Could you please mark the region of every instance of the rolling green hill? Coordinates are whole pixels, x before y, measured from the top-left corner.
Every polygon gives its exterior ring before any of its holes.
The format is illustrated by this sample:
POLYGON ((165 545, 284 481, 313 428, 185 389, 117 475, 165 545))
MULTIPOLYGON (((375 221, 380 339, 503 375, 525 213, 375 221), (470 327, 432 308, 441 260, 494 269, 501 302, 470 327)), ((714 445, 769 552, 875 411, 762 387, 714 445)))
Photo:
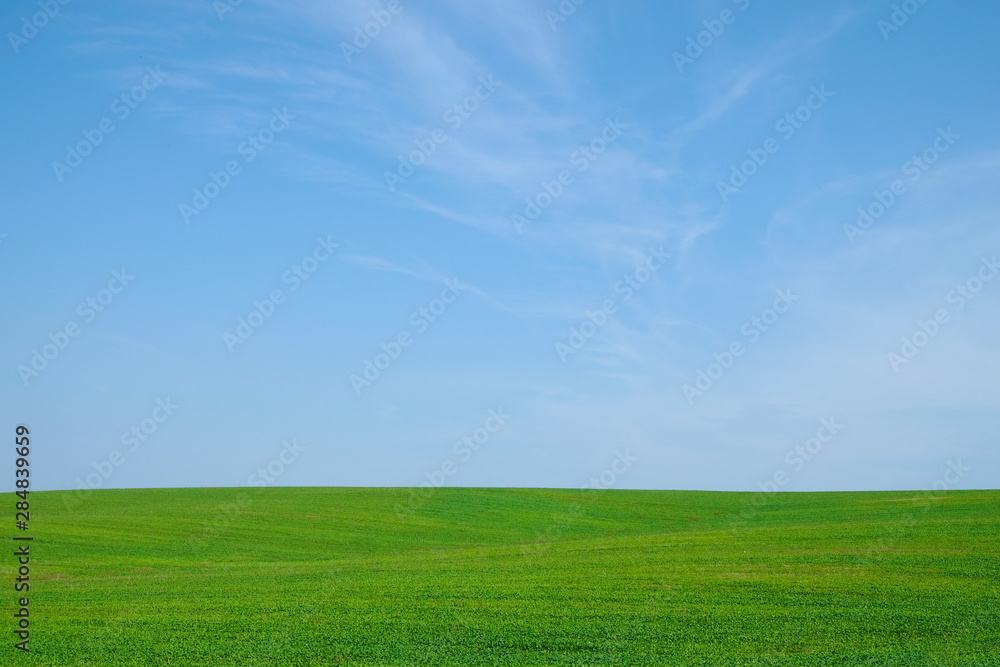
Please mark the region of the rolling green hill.
MULTIPOLYGON (((1 664, 76 665, 456 665, 1000 665, 1000 491, 785 494, 497 489, 438 489, 425 498, 408 489, 354 488, 98 490, 82 500, 63 492, 32 492, 31 655, 5 647, 1 664)), ((0 561, 4 581, 14 580, 14 558, 0 561)), ((16 596, 7 585, 7 609, 16 596)))

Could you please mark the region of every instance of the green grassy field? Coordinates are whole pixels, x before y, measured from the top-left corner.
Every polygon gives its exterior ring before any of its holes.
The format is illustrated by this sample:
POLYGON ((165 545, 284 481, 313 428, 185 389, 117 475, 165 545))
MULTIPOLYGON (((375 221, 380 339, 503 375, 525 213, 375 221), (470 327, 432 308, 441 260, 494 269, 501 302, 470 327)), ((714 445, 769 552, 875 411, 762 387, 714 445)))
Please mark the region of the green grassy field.
MULTIPOLYGON (((424 500, 405 489, 271 488, 98 491, 74 505, 62 492, 32 492, 31 655, 5 647, 0 665, 456 665, 1000 665, 1000 491, 801 494, 475 489, 440 489, 424 500)), ((0 562, 5 582, 14 580, 12 555, 0 562)), ((13 609, 15 595, 8 585, 6 608, 13 609)))

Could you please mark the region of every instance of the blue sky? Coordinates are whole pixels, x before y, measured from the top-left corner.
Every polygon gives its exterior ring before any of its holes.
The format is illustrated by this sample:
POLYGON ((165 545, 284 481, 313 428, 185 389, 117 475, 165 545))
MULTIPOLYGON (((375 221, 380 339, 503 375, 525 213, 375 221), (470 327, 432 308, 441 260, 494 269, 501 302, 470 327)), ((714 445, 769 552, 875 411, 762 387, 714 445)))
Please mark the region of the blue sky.
POLYGON ((271 464, 270 485, 546 486, 750 490, 782 478, 781 490, 981 488, 1000 485, 999 283, 990 264, 999 252, 1000 140, 995 2, 893 4, 885 1, 623 3, 510 0, 412 3, 245 0, 237 6, 190 0, 58 4, 17 0, 0 8, 3 148, 0 177, 1 375, 4 430, 25 422, 34 433, 34 489, 91 487, 244 486, 271 464), (877 215, 858 227, 859 207, 877 215))

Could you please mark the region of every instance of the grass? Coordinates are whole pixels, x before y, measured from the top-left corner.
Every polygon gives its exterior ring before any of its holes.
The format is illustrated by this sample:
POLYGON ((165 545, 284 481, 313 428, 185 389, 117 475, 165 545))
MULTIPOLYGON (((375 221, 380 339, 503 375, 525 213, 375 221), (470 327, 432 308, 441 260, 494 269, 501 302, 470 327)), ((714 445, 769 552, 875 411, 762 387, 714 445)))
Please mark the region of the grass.
MULTIPOLYGON (((5 648, 0 664, 239 666, 356 665, 900 665, 1000 665, 1000 491, 787 494, 496 489, 438 489, 426 500, 407 489, 271 488, 259 489, 98 490, 81 502, 62 492, 32 492, 31 656, 5 648)), ((0 561, 4 582, 14 579, 12 555, 0 561)))

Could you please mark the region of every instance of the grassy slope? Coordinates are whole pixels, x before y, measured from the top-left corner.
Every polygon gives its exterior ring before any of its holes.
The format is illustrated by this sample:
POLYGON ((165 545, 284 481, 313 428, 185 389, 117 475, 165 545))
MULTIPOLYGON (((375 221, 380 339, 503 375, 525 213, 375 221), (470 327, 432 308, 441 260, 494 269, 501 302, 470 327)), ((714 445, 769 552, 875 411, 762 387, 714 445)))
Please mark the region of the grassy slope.
MULTIPOLYGON (((441 489, 401 521, 392 506, 410 502, 405 489, 272 489, 101 490, 72 508, 61 493, 33 493, 32 646, 30 664, 47 665, 778 665, 823 664, 897 665, 1000 665, 1000 491, 948 492, 931 499, 920 493, 785 494, 775 495, 676 492, 441 489), (219 509, 243 495, 242 510, 219 509), (759 508, 746 504, 750 498, 767 501, 759 508)), ((13 579, 10 556, 0 561, 4 582, 13 579)))

